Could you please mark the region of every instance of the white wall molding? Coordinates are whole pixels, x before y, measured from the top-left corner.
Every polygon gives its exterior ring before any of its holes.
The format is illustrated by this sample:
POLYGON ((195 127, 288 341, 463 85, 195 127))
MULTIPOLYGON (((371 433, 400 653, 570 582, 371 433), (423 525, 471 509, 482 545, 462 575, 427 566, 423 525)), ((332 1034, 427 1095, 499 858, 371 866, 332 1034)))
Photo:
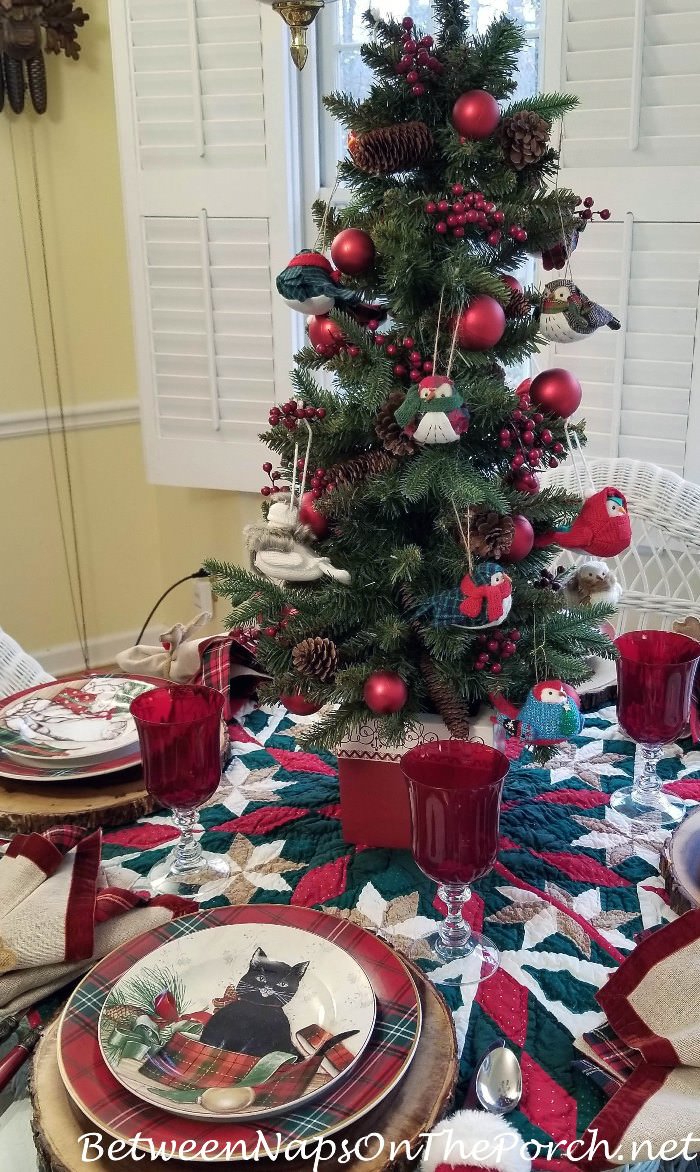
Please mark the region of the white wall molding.
MULTIPOLYGON (((58 676, 80 671, 84 668, 80 645, 77 641, 47 648, 34 649, 29 652, 50 675, 58 676)), ((137 633, 135 629, 130 631, 91 638, 88 642, 91 667, 114 666, 116 655, 134 644, 137 633)), ((159 635, 166 624, 149 627, 144 634, 142 642, 146 645, 157 646, 159 642, 159 635)))
MULTIPOLYGON (((66 408, 64 412, 65 423, 68 431, 89 430, 106 427, 132 425, 140 422, 139 405, 137 399, 127 399, 102 402, 94 402, 66 408)), ((29 410, 22 412, 0 414, 0 440, 20 438, 46 434, 48 425, 49 432, 54 433, 60 430, 61 422, 60 411, 56 408, 51 408, 48 413, 48 420, 42 410, 29 410)))

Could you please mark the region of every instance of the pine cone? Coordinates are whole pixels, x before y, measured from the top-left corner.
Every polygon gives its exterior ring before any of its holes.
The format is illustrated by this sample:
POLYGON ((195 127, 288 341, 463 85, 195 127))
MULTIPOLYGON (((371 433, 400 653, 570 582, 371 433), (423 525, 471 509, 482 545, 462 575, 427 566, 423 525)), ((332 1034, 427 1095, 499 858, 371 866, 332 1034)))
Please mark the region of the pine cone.
POLYGON ((138 1018, 144 1014, 144 1010, 132 1005, 120 1005, 107 1006, 103 1011, 105 1017, 117 1027, 124 1032, 129 1031, 133 1026, 138 1018))
POLYGON ((532 303, 524 293, 513 292, 509 301, 505 308, 506 318, 521 318, 527 316, 533 308, 532 303))
POLYGON ((506 156, 514 168, 519 171, 539 160, 545 152, 551 131, 551 125, 534 111, 522 110, 504 119, 501 125, 501 136, 506 156))
POLYGON ((433 141, 432 134, 425 123, 418 121, 413 121, 349 136, 348 150, 356 165, 362 171, 369 174, 388 174, 410 170, 420 166, 431 149, 433 141))
POLYGON ((421 658, 420 664, 423 677, 427 687, 430 697, 452 736, 462 739, 469 739, 471 730, 471 724, 467 702, 459 698, 438 672, 429 655, 425 654, 421 658))
POLYGON ((308 638, 297 644, 292 651, 292 660, 295 668, 300 674, 315 677, 324 682, 331 680, 337 670, 338 660, 337 648, 331 639, 317 636, 308 638))
POLYGON ((388 398, 380 411, 375 424, 375 431, 382 443, 385 450, 395 456, 403 456, 415 454, 417 446, 411 437, 406 435, 394 418, 395 413, 405 398, 405 392, 397 388, 388 398))
POLYGON ((29 59, 26 63, 28 87, 34 110, 39 114, 45 113, 47 108, 47 85, 45 63, 43 53, 39 52, 35 57, 29 59))
POLYGON ((462 531, 468 542, 470 551, 475 558, 498 561, 506 554, 512 543, 514 532, 514 523, 511 516, 501 514, 484 506, 472 505, 461 516, 462 531))
POLYGON ((342 487, 351 487, 361 483, 371 476, 375 476, 391 470, 397 466, 397 460, 386 452, 378 451, 370 451, 341 463, 334 465, 327 469, 326 476, 328 481, 342 487))

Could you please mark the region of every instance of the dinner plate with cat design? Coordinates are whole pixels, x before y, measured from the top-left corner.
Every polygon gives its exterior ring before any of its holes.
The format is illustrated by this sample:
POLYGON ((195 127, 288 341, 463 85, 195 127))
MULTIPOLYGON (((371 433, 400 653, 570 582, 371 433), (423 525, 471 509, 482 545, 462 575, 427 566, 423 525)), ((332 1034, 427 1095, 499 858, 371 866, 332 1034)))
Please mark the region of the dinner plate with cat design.
POLYGON ((364 969, 342 946, 301 928, 274 923, 240 923, 211 927, 196 935, 172 940, 133 965, 112 988, 100 1012, 98 1034, 102 1056, 116 1079, 132 1094, 152 1105, 189 1118, 231 1120, 266 1117, 286 1112, 329 1090, 350 1072, 370 1041, 376 1018, 375 993, 364 969))

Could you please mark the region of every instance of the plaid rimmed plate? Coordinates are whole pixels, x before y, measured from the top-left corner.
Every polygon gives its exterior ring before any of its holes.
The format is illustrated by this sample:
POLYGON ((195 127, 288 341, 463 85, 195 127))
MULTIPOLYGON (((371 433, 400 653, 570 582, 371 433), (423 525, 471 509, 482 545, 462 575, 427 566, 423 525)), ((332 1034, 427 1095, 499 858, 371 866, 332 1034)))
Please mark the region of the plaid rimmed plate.
MULTIPOLYGON (((73 702, 79 707, 82 702, 81 693, 93 678, 99 681, 101 687, 111 684, 118 688, 124 683, 144 687, 158 687, 165 682, 160 678, 136 675, 127 677, 88 677, 83 672, 66 678, 54 685, 41 684, 0 700, 0 777, 43 784, 50 781, 64 781, 87 780, 128 769, 140 763, 141 757, 138 741, 128 737, 113 751, 109 750, 100 761, 85 754, 85 745, 81 743, 80 751, 76 753, 68 747, 63 755, 57 755, 54 749, 38 744, 28 750, 21 733, 6 722, 6 712, 22 718, 22 703, 44 705, 43 709, 28 713, 34 722, 41 724, 52 693, 62 692, 66 714, 70 714, 70 706, 73 702)), ((107 742, 102 741, 100 746, 102 753, 107 742)), ((103 701, 109 705, 110 701, 103 695, 103 701)))
POLYGON ((227 1120, 272 1116, 294 1108, 325 1093, 352 1069, 372 1036, 377 1004, 368 975, 348 951, 318 934, 287 925, 238 923, 215 926, 195 935, 170 941, 137 962, 113 987, 102 1010, 98 1030, 103 1058, 119 1082, 131 1093, 154 1106, 187 1117, 227 1120), (319 1040, 309 1046, 310 1035, 319 1040))
POLYGON ((414 982, 398 956, 384 942, 358 926, 329 914, 298 907, 259 904, 210 910, 173 921, 138 938, 101 961, 75 990, 64 1011, 59 1031, 58 1054, 60 1072, 69 1096, 88 1119, 112 1136, 149 1153, 162 1144, 168 1153, 187 1143, 188 1159, 237 1161, 251 1158, 267 1148, 280 1153, 294 1143, 309 1143, 343 1128, 375 1107, 399 1082, 415 1054, 421 1027, 420 1001, 414 982), (267 1121, 229 1122, 175 1116, 136 1099, 118 1083, 102 1058, 98 1037, 98 1020, 111 988, 135 963, 167 942, 225 924, 264 924, 296 927, 334 943, 352 955, 369 977, 377 1002, 377 1020, 371 1039, 350 1073, 325 1096, 267 1121))

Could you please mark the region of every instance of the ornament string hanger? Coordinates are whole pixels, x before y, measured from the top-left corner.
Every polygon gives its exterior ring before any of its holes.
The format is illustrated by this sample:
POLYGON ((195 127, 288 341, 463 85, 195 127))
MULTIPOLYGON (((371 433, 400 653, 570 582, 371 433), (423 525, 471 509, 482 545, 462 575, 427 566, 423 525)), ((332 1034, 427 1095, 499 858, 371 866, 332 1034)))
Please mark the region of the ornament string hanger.
POLYGON ((318 231, 314 248, 317 251, 325 246, 326 229, 331 205, 340 183, 339 170, 337 167, 334 185, 326 202, 320 227, 318 231))
POLYGON ((455 322, 453 331, 450 351, 448 361, 446 376, 449 380, 451 374, 455 353, 460 322, 461 315, 464 309, 464 301, 455 317, 455 322))
POLYGON ((535 676, 535 682, 538 684, 546 671, 546 651, 545 646, 546 634, 546 630, 544 622, 542 624, 542 637, 539 644, 537 638, 537 625, 536 610, 533 605, 533 664, 535 676), (540 668, 540 655, 542 655, 544 666, 544 670, 541 677, 540 668))
POLYGON ((596 487, 588 464, 581 446, 578 434, 575 430, 570 429, 568 418, 565 422, 565 435, 567 446, 571 459, 579 490, 584 499, 591 493, 595 493, 596 487))
POLYGON ((463 546, 467 555, 467 559, 469 575, 473 576, 473 561, 470 540, 470 526, 471 516, 469 507, 466 512, 467 524, 467 533, 465 534, 460 515, 455 502, 454 497, 450 498, 455 515, 463 546))
MULTIPOLYGON (((299 489, 299 502, 303 496, 306 488, 307 477, 312 439, 312 429, 308 420, 304 419, 303 421, 307 429, 308 434, 305 454, 303 464, 301 481, 299 489)), ((297 478, 300 444, 296 441, 294 451, 292 481, 290 495, 290 503, 293 507, 295 503, 295 496, 297 489, 297 478)))
MULTIPOLYGON (((565 229, 560 203, 557 198, 556 203, 560 221, 562 238, 566 259, 564 270, 564 279, 573 282, 573 276, 571 266, 571 257, 570 238, 565 229)), ((555 197, 559 191, 559 182, 561 162, 561 151, 563 142, 564 124, 564 119, 562 118, 559 125, 557 149, 557 161, 554 191, 555 197)))
POLYGON ((435 336, 433 358, 433 373, 435 373, 437 369, 437 363, 441 322, 445 287, 444 284, 441 288, 437 323, 435 331, 435 336))

